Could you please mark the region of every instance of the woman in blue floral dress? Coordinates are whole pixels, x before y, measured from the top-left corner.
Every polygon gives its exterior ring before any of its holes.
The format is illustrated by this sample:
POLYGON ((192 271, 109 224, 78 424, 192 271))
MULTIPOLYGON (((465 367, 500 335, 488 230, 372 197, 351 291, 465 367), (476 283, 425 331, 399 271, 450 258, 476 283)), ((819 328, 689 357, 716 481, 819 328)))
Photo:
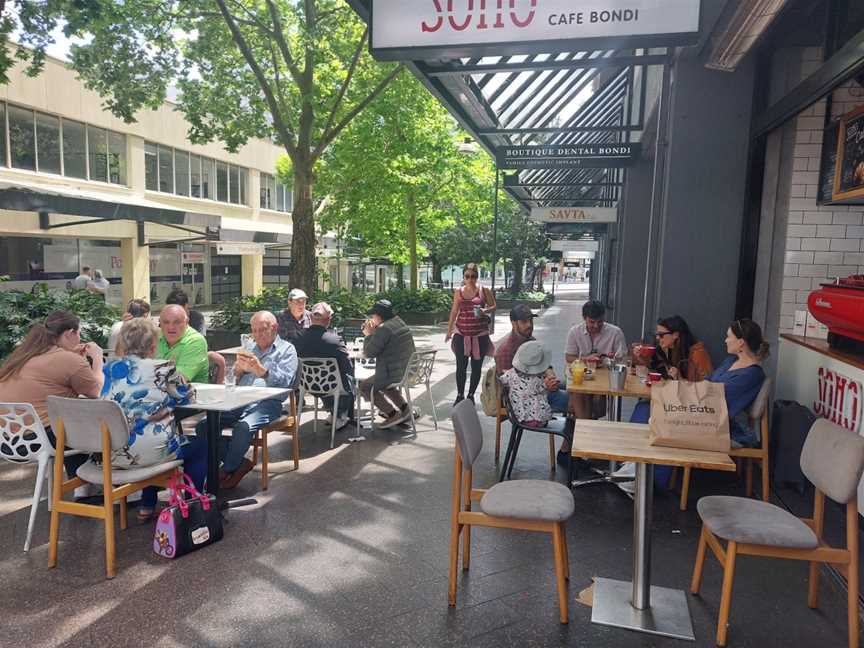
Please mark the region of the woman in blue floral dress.
MULTIPOLYGON (((154 359, 159 333, 155 325, 147 318, 136 318, 126 322, 120 330, 118 347, 124 349, 124 356, 106 365, 102 398, 117 402, 126 416, 130 429, 128 445, 112 453, 112 467, 119 470, 150 466, 182 458, 184 471, 189 475, 198 490, 203 490, 206 473, 207 451, 206 437, 178 435, 173 414, 174 408, 189 403, 192 388, 174 366, 173 362, 154 359)), ((157 487, 152 486, 144 488, 138 518, 145 521, 153 516, 157 500, 157 487)))

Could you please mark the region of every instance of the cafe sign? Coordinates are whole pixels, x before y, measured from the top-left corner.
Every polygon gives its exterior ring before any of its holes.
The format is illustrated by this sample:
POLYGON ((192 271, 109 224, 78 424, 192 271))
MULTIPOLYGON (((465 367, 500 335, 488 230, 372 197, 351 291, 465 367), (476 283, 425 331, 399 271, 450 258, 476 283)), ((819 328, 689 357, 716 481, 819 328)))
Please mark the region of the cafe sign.
POLYGON ((536 207, 531 209, 530 216, 532 220, 547 223, 613 223, 617 221, 617 208, 604 208, 594 207, 590 208, 572 207, 546 207, 540 208, 536 207))
POLYGON ((499 147, 496 152, 496 161, 499 169, 538 169, 561 168, 614 168, 632 166, 638 157, 642 147, 639 143, 607 144, 545 145, 515 146, 507 146, 499 147))
POLYGON ((852 379, 836 371, 821 366, 818 370, 818 383, 817 398, 813 406, 814 413, 840 426, 857 433, 860 428, 863 390, 861 382, 852 379))
POLYGON ((602 40, 602 48, 667 46, 693 44, 698 37, 700 21, 700 0, 581 0, 577 3, 572 0, 372 0, 370 45, 373 56, 379 60, 434 59, 498 55, 527 54, 541 52, 593 49, 590 42, 602 40))
POLYGON ((599 250, 599 241, 582 240, 580 241, 551 241, 550 246, 550 250, 564 253, 569 252, 595 252, 599 250))

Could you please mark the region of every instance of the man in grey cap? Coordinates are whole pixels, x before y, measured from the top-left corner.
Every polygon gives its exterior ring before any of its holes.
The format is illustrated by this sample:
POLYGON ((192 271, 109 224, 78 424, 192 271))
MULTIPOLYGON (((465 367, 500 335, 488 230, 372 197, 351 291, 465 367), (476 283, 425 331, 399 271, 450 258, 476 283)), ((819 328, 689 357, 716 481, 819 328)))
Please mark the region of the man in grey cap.
POLYGON ((291 342, 303 335, 307 329, 311 326, 311 313, 306 309, 307 295, 302 289, 296 288, 289 291, 288 302, 288 307, 278 316, 279 324, 279 337, 286 341, 291 342))
POLYGON ((360 382, 359 386, 360 392, 365 399, 370 400, 373 384, 375 389, 375 403, 385 418, 380 427, 385 428, 394 426, 406 420, 411 414, 408 405, 398 389, 386 389, 391 385, 401 381, 415 348, 413 337, 410 330, 403 320, 394 314, 391 302, 387 300, 378 300, 367 313, 370 317, 363 326, 365 358, 376 358, 375 375, 360 382))

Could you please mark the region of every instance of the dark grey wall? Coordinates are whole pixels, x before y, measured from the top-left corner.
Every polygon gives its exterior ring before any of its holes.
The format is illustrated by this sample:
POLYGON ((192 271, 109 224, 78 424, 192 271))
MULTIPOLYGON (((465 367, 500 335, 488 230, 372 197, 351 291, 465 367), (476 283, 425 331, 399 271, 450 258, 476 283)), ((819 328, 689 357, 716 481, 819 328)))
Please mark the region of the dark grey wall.
MULTIPOLYGON (((675 63, 672 81, 664 193, 659 225, 658 292, 648 309, 649 319, 676 313, 685 317, 697 335, 705 341, 716 362, 723 356, 723 332, 734 314, 741 228, 743 217, 754 75, 752 66, 746 62, 734 73, 717 72, 704 68, 704 52, 679 58, 675 63)), ((622 252, 615 317, 631 340, 641 335, 644 286, 646 278, 646 245, 650 212, 652 163, 646 162, 630 172, 622 217, 622 252)))

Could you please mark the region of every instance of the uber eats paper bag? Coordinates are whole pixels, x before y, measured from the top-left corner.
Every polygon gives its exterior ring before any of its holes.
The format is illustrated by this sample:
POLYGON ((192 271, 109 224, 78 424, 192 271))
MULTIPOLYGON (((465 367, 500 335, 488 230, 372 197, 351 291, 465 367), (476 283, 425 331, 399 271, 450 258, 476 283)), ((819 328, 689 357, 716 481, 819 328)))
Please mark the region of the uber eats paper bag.
POLYGON ((726 452, 730 451, 730 438, 728 412, 725 399, 724 384, 707 382, 671 381, 651 385, 650 445, 726 452))

